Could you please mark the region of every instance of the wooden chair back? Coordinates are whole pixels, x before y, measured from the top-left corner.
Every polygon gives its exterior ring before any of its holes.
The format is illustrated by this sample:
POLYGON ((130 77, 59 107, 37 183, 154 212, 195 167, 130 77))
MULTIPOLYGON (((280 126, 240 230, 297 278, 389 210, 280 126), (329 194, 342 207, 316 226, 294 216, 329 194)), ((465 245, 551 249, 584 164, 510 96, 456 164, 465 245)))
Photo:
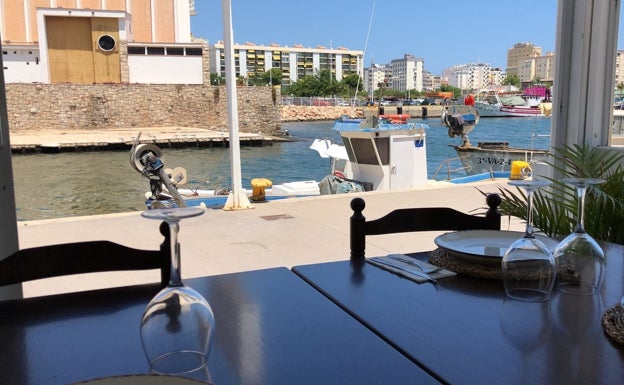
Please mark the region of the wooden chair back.
POLYGON ((486 198, 488 209, 485 216, 470 215, 447 207, 426 207, 397 209, 378 219, 367 221, 362 213, 365 207, 365 201, 361 198, 354 198, 350 203, 353 214, 350 219, 350 253, 351 259, 365 259, 366 236, 407 232, 430 231, 451 231, 464 230, 487 229, 499 230, 501 225, 501 216, 498 208, 501 202, 499 194, 489 194, 486 198))
POLYGON ((160 232, 165 238, 159 250, 144 250, 132 248, 108 241, 91 241, 49 245, 19 250, 6 258, 0 261, 0 287, 39 279, 78 274, 101 272, 143 270, 159 269, 161 273, 161 286, 165 286, 169 283, 171 265, 170 254, 170 240, 168 224, 164 222, 160 226, 160 232))

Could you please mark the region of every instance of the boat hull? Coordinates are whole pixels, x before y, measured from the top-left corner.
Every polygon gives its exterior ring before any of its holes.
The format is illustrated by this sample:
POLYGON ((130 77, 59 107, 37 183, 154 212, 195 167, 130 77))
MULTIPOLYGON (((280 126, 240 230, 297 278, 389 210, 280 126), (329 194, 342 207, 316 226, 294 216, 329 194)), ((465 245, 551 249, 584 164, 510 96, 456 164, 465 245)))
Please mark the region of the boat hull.
POLYGON ((534 107, 522 106, 505 106, 483 103, 475 103, 475 107, 479 113, 480 117, 546 117, 538 106, 534 107))
POLYGON ((547 159, 548 153, 546 150, 514 148, 504 146, 496 147, 489 147, 485 146, 472 146, 468 147, 454 146, 454 148, 460 158, 465 171, 467 175, 473 175, 490 172, 510 172, 513 161, 523 161, 530 164, 547 159))

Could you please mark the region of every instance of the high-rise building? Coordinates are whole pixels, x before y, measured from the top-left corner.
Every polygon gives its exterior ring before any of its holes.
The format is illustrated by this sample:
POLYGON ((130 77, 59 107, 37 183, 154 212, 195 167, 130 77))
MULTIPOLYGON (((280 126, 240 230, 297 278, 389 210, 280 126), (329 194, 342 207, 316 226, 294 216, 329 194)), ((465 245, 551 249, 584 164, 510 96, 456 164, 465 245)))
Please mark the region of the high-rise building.
POLYGON ((624 83, 624 50, 618 50, 616 54, 615 71, 615 87, 616 87, 620 84, 624 83))
MULTIPOLYGON (((301 45, 295 45, 290 47, 277 44, 259 45, 249 42, 243 44, 233 44, 234 51, 235 71, 237 77, 250 78, 268 71, 273 68, 282 69, 282 85, 288 85, 308 75, 317 75, 320 71, 327 70, 331 72, 333 78, 339 81, 349 74, 358 74, 361 78, 363 74, 363 51, 347 49, 343 47, 333 48, 327 48, 323 46, 317 46, 313 48, 306 48, 301 45)), ((224 43, 220 41, 209 47, 210 57, 210 72, 225 76, 225 60, 224 43)))
POLYGON ((405 54, 403 58, 391 60, 390 66, 392 70, 392 78, 389 86, 394 90, 404 91, 411 90, 423 91, 423 69, 424 63, 423 59, 417 58, 410 54, 405 54))
POLYGON ((472 63, 470 64, 464 64, 451 67, 446 71, 448 78, 448 84, 461 90, 479 90, 487 87, 491 85, 493 80, 492 73, 492 69, 490 65, 485 63, 472 63))
POLYGON ((364 68, 364 74, 363 78, 364 84, 364 90, 368 92, 369 94, 379 89, 379 85, 382 83, 389 83, 392 72, 391 68, 387 65, 382 65, 374 64, 369 67, 364 68))
POLYGON ((553 52, 549 52, 544 56, 531 57, 518 62, 517 75, 522 84, 529 84, 536 81, 543 82, 552 82, 554 78, 555 57, 553 52))
POLYGON ((512 48, 508 49, 507 58, 507 67, 506 72, 510 75, 518 75, 519 67, 525 60, 534 58, 542 56, 542 48, 534 45, 533 43, 516 43, 512 48))

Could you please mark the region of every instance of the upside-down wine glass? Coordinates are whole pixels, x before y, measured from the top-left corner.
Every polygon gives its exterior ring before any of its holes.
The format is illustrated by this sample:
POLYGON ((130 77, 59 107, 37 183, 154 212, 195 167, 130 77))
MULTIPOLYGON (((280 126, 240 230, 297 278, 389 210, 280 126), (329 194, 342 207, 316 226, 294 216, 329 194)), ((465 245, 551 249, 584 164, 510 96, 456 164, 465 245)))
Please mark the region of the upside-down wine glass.
POLYGON ((603 250, 593 238, 584 229, 584 209, 586 193, 588 186, 602 183, 606 180, 593 178, 565 178, 562 182, 575 186, 577 202, 577 223, 575 231, 566 237, 555 249, 554 254, 557 267, 557 286, 560 291, 573 294, 592 295, 599 292, 604 277, 605 265, 605 256, 603 250))
POLYGON ((142 345, 152 372, 161 374, 188 375, 206 369, 208 354, 212 344, 215 324, 214 316, 211 308, 202 295, 182 282, 180 268, 180 246, 178 242, 179 221, 183 218, 193 217, 203 214, 204 210, 196 207, 184 207, 180 208, 168 208, 149 210, 142 213, 143 217, 167 221, 170 232, 171 262, 171 274, 169 283, 148 304, 141 319, 140 330, 142 345))
POLYGON ((532 302, 549 300, 555 281, 555 263, 552 252, 534 235, 532 222, 533 214, 533 194, 535 190, 551 184, 547 181, 533 180, 514 180, 507 183, 511 185, 524 188, 527 196, 527 218, 524 236, 511 244, 502 258, 502 267, 503 281, 507 297, 512 299, 532 302))

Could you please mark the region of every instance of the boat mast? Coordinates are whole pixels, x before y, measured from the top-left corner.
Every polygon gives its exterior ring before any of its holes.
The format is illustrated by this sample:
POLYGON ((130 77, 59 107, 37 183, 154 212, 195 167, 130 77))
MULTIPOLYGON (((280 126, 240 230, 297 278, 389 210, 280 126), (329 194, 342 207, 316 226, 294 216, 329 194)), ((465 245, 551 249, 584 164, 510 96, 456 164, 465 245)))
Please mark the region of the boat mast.
MULTIPOLYGON (((369 24, 365 42, 363 54, 363 61, 364 63, 364 58, 366 54, 370 33, 372 27, 372 23, 374 14, 375 6, 375 2, 373 2, 373 8, 372 6, 371 16, 369 20, 369 24)), ((371 92, 370 100, 372 105, 374 98, 372 95, 373 91, 373 60, 371 60, 371 70, 370 68, 371 83, 370 94, 371 92)), ((357 94, 359 86, 359 77, 358 79, 358 83, 356 87, 354 102, 357 98, 357 94)))

